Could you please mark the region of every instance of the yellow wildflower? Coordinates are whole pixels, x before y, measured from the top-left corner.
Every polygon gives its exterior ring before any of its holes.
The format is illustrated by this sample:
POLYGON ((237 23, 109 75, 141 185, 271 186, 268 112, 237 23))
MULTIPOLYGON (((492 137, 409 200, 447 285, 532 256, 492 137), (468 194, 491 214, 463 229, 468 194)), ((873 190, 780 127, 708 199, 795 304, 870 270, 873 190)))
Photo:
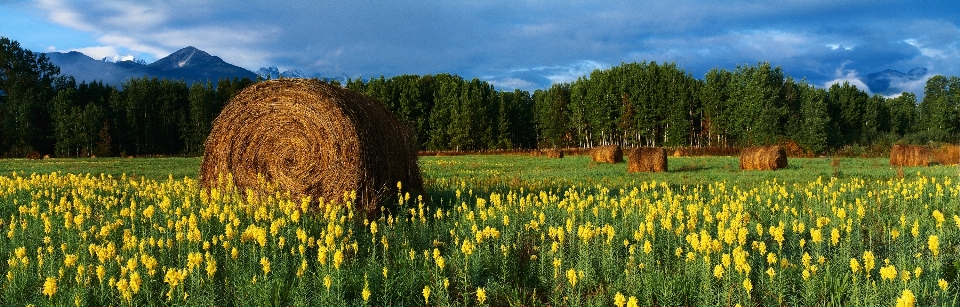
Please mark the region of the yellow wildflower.
POLYGON ((911 307, 915 306, 916 299, 912 291, 908 289, 904 289, 901 296, 897 298, 896 305, 898 307, 911 307))
POLYGON ((719 264, 715 266, 714 271, 714 276, 719 279, 723 277, 724 273, 724 267, 719 264))
POLYGON ((935 257, 938 256, 939 252, 939 239, 937 235, 930 235, 928 239, 928 247, 929 249, 935 257))
POLYGON ((567 270, 566 275, 571 287, 575 287, 577 282, 577 271, 572 268, 567 270))
POLYGON ((425 300, 425 304, 429 304, 429 298, 431 291, 429 286, 425 286, 422 291, 422 294, 425 300))
POLYGON ((822 240, 822 230, 818 228, 811 228, 810 231, 811 238, 814 243, 820 243, 822 240))
POLYGON ((333 259, 335 269, 339 269, 344 260, 343 255, 343 253, 341 249, 337 249, 334 254, 333 259))
POLYGON ((364 286, 361 295, 364 301, 364 302, 368 302, 370 297, 371 293, 369 289, 369 284, 368 279, 366 273, 364 276, 364 286))
POLYGON ((850 261, 850 266, 851 270, 855 275, 860 269, 860 265, 856 258, 851 258, 850 261))
POLYGON ((942 291, 947 291, 949 284, 948 286, 948 282, 943 279, 938 279, 938 287, 941 288, 942 291))
POLYGON ((265 276, 269 274, 271 270, 271 264, 269 258, 265 257, 260 258, 260 263, 262 267, 262 271, 263 271, 265 276))
POLYGON ((57 290, 57 278, 53 277, 47 277, 43 285, 42 290, 42 294, 48 296, 48 298, 52 298, 53 295, 56 294, 57 290))
POLYGON ((870 251, 865 251, 863 255, 863 267, 866 272, 868 278, 870 275, 870 271, 874 268, 875 264, 875 258, 874 254, 870 251))
POLYGON ((485 302, 486 298, 486 293, 484 289, 485 288, 479 287, 481 288, 477 288, 477 292, 476 293, 478 304, 482 304, 485 302))
POLYGON ((618 292, 617 292, 614 297, 614 305, 618 307, 622 307, 624 306, 626 302, 626 298, 625 297, 622 293, 618 292))
POLYGON ((888 265, 881 268, 880 269, 880 274, 882 279, 887 280, 892 280, 896 278, 897 276, 897 271, 894 265, 888 265))

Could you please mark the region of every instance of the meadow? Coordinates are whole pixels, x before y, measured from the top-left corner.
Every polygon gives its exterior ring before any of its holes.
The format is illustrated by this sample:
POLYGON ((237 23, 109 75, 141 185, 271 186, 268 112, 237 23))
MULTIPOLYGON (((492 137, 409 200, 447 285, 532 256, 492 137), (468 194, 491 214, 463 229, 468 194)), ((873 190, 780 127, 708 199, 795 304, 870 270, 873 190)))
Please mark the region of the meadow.
POLYGON ((889 168, 887 159, 829 158, 791 159, 787 170, 740 172, 736 157, 671 157, 669 173, 627 173, 625 164, 594 164, 582 155, 558 159, 508 155, 490 156, 420 157, 428 195, 398 195, 398 205, 376 217, 353 213, 351 195, 329 200, 297 199, 264 183, 265 193, 236 189, 226 178, 220 187, 202 191, 197 181, 198 158, 0 160, 0 274, 0 304, 7 306, 192 305, 262 306, 267 305, 420 306, 424 305, 635 306, 957 306, 960 302, 957 285, 960 272, 960 175, 956 166, 889 168))

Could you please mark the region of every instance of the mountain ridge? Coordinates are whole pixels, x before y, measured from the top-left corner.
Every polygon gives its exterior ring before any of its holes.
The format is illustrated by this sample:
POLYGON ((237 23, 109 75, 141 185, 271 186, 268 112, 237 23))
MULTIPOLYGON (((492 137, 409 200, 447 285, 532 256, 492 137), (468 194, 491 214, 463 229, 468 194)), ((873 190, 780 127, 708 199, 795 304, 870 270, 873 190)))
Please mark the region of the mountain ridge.
POLYGON ((244 68, 227 63, 220 58, 192 46, 188 46, 150 64, 134 61, 109 62, 104 60, 96 60, 80 52, 72 51, 64 53, 60 52, 51 52, 46 54, 53 64, 61 68, 61 75, 71 75, 79 82, 84 81, 88 82, 99 81, 106 84, 119 85, 131 78, 144 77, 152 77, 183 80, 190 84, 197 82, 215 81, 222 78, 242 78, 257 79, 257 74, 244 68))
POLYGON ((904 86, 906 83, 924 80, 929 70, 924 67, 917 67, 910 70, 906 73, 896 70, 888 69, 878 72, 872 73, 862 78, 861 81, 868 86, 871 92, 886 95, 893 95, 898 94, 905 90, 904 86))

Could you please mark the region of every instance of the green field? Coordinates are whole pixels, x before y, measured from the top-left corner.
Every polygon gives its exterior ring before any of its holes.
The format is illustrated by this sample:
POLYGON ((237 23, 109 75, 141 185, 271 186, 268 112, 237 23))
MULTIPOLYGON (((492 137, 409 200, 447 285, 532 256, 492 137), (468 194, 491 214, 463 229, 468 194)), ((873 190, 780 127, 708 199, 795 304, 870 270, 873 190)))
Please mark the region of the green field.
POLYGON ((310 306, 322 305, 665 306, 885 306, 913 302, 920 306, 960 304, 957 287, 960 277, 960 179, 956 165, 891 169, 885 159, 791 159, 789 168, 776 171, 740 171, 736 157, 670 157, 670 173, 626 173, 626 164, 594 164, 585 155, 555 159, 510 155, 501 156, 421 157, 420 164, 426 183, 428 203, 412 197, 371 221, 336 203, 310 203, 278 193, 256 193, 231 188, 201 190, 196 180, 199 158, 177 158, 0 160, 0 245, 1 305, 223 305, 246 306, 281 305, 310 306))
MULTIPOLYGON (((629 188, 638 182, 654 180, 665 181, 673 185, 703 185, 725 180, 748 186, 770 180, 777 180, 781 182, 803 182, 815 180, 819 177, 858 178, 868 180, 896 178, 899 170, 890 166, 886 158, 837 158, 838 165, 834 167, 832 158, 791 158, 789 168, 776 171, 739 171, 738 157, 670 157, 668 173, 626 173, 626 164, 605 164, 591 163, 588 156, 571 156, 561 159, 550 159, 517 155, 469 155, 449 157, 420 157, 420 167, 429 189, 441 194, 451 186, 462 182, 480 190, 488 191, 495 190, 502 191, 512 188, 554 189, 599 184, 610 187, 629 188)), ((42 160, 0 159, 0 175, 15 172, 28 175, 32 173, 47 174, 54 172, 81 174, 105 174, 117 177, 123 174, 130 176, 156 180, 164 180, 171 176, 177 180, 187 176, 196 180, 201 158, 94 158, 90 159, 50 159, 42 160)), ((935 167, 903 167, 903 176, 960 176, 960 169, 955 166, 939 166, 935 167)))

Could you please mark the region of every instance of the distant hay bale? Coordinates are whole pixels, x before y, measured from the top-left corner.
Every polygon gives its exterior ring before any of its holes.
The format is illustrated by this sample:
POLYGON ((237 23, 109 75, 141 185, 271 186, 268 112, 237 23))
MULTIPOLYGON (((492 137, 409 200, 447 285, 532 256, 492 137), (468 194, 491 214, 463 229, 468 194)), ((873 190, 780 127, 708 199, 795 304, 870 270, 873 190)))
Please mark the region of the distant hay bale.
POLYGON ((890 165, 899 167, 906 166, 928 166, 930 159, 930 150, 924 146, 910 145, 896 144, 891 148, 890 157, 890 165))
POLYGON ((678 149, 674 151, 673 154, 674 157, 680 157, 684 156, 684 151, 680 149, 678 149))
POLYGON ((667 153, 664 148, 644 147, 640 148, 636 148, 630 151, 627 162, 628 164, 628 172, 666 172, 668 168, 667 153))
POLYGON ((740 169, 745 170, 775 170, 787 167, 788 163, 786 152, 781 146, 759 146, 745 148, 740 155, 740 169))
POLYGON ((595 147, 590 151, 591 158, 593 162, 608 163, 618 163, 623 162, 623 153, 619 145, 608 145, 595 147))
POLYGON ((49 159, 50 157, 50 155, 48 154, 46 155, 45 155, 41 158, 44 159, 49 159))
POLYGON ((960 161, 960 146, 952 145, 944 145, 937 149, 933 154, 933 160, 942 165, 957 165, 960 161))
POLYGON ((545 154, 547 158, 556 159, 563 158, 564 154, 562 150, 556 149, 550 149, 545 151, 545 154))
POLYGON ((543 155, 543 151, 541 150, 533 150, 530 152, 530 156, 533 157, 539 157, 543 155))
POLYGON ((257 190, 262 186, 257 175, 296 196, 312 196, 314 200, 321 198, 328 202, 341 202, 345 192, 356 191, 355 208, 369 215, 378 211, 378 205, 394 205, 395 201, 385 201, 396 197, 398 190, 397 183, 402 181, 402 190, 417 194, 423 194, 423 184, 410 131, 402 124, 380 103, 361 94, 314 79, 277 79, 257 83, 246 88, 231 100, 216 119, 205 145, 205 151, 199 174, 203 187, 218 185, 218 177, 232 175, 235 186, 257 190))
POLYGON ((26 156, 27 159, 36 160, 40 160, 41 158, 41 156, 39 152, 35 151, 30 151, 26 156))

